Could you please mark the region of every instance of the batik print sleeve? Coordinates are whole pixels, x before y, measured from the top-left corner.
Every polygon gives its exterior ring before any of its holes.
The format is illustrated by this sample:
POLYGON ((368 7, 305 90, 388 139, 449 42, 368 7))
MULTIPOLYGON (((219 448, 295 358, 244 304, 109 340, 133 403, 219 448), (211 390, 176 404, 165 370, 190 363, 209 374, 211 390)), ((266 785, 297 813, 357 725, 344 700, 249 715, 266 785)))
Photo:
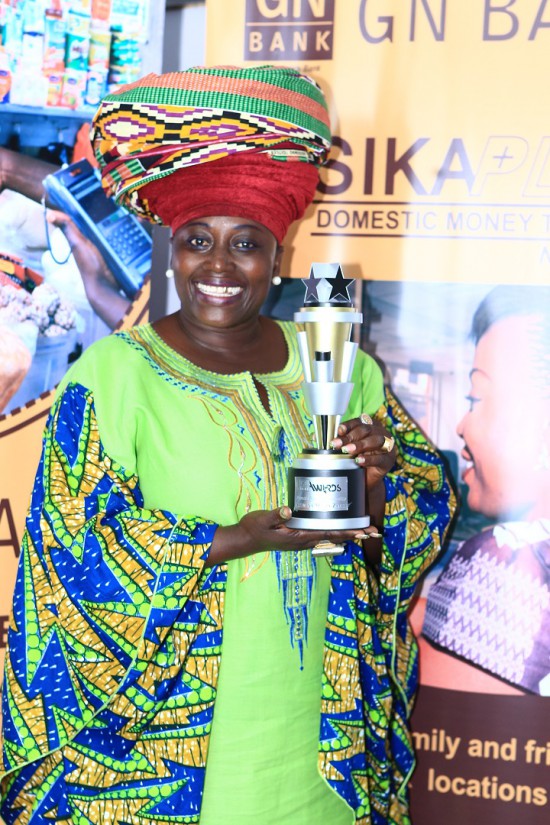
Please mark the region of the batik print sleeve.
POLYGON ((376 416, 392 434, 396 440, 397 456, 395 468, 386 477, 386 510, 384 524, 384 546, 380 570, 380 587, 378 601, 378 623, 387 630, 386 638, 392 642, 392 670, 408 696, 412 697, 416 683, 416 672, 411 671, 411 644, 401 645, 410 635, 406 617, 407 611, 419 580, 439 553, 456 506, 456 500, 440 455, 414 423, 390 391, 386 389, 386 403, 376 416))
POLYGON ((419 580, 439 553, 456 507, 456 500, 440 455, 412 421, 390 391, 386 389, 386 402, 376 416, 395 437, 397 449, 396 465, 386 477, 386 504, 383 551, 378 580, 376 626, 392 688, 385 707, 390 751, 393 755, 392 787, 389 803, 388 822, 404 823, 409 821, 407 811, 408 782, 414 767, 414 757, 408 723, 418 682, 418 649, 406 615, 419 580))
MULTIPOLYGON (((155 658, 168 657, 171 631, 176 623, 189 629, 195 626, 204 606, 197 601, 197 591, 216 525, 195 517, 184 518, 170 512, 144 509, 138 478, 128 474, 104 451, 97 424, 92 393, 78 384, 70 384, 56 402, 49 419, 23 541, 9 634, 3 697, 3 796, 9 791, 17 770, 59 749, 87 727, 102 729, 100 715, 106 711, 114 718, 113 701, 139 712, 144 709, 144 690, 136 685, 155 658)), ((121 727, 132 715, 130 710, 120 718, 121 727)))
POLYGON ((369 563, 360 545, 349 542, 346 553, 332 560, 332 584, 330 592, 325 652, 319 766, 330 784, 355 811, 355 825, 410 825, 407 787, 415 762, 408 722, 416 686, 417 650, 407 618, 407 610, 419 579, 439 551, 455 505, 454 498, 440 457, 385 386, 379 368, 365 355, 360 353, 352 407, 347 411, 350 418, 367 411, 395 437, 397 449, 396 465, 385 478, 386 500, 382 560, 375 568, 369 563))

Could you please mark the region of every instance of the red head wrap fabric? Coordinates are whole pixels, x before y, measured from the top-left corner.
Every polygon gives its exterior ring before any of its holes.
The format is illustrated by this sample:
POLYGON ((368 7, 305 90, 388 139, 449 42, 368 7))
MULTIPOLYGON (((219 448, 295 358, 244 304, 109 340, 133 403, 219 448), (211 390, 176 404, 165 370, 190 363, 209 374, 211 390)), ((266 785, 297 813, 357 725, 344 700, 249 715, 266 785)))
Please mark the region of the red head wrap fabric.
POLYGON ((318 172, 315 166, 304 163, 286 163, 274 160, 264 153, 247 153, 178 171, 167 181, 161 179, 144 186, 141 197, 147 200, 150 209, 174 232, 182 225, 200 217, 223 215, 250 219, 262 224, 270 230, 280 244, 283 240, 291 223, 301 217, 313 199, 318 179, 318 172))
POLYGON ((250 218, 266 225, 280 242, 291 222, 301 216, 314 196, 318 167, 325 162, 331 144, 327 105, 319 86, 310 78, 288 67, 258 66, 250 68, 224 67, 198 68, 158 76, 152 74, 105 97, 94 118, 91 136, 95 154, 102 170, 102 184, 109 195, 135 213, 151 221, 176 227, 196 217, 220 214, 250 218))

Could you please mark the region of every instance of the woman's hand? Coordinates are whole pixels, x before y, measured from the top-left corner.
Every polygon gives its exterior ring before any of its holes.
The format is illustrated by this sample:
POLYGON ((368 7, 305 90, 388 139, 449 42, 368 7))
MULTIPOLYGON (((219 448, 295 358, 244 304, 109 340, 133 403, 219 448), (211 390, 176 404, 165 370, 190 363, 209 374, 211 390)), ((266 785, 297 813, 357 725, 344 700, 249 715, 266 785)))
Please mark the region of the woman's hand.
POLYGON ((364 412, 360 417, 342 423, 338 430, 338 437, 331 442, 335 449, 341 449, 357 462, 359 466, 365 469, 367 496, 367 509, 372 525, 378 525, 377 537, 364 544, 365 554, 371 563, 375 564, 379 562, 382 554, 382 532, 385 514, 386 495, 384 481, 384 477, 394 466, 397 453, 394 439, 386 429, 364 412))
POLYGON ((394 466, 397 454, 394 439, 386 429, 366 414, 362 414, 359 418, 352 419, 341 424, 338 430, 338 437, 332 441, 332 446, 336 449, 340 449, 354 459, 359 466, 364 467, 366 474, 367 491, 374 489, 394 466))
POLYGON ((374 526, 358 530, 337 531, 325 530, 301 530, 289 528, 286 523, 293 513, 289 507, 285 506, 274 510, 254 511, 244 516, 238 523, 225 527, 218 527, 215 533, 206 566, 211 566, 231 560, 274 549, 282 551, 302 550, 313 547, 323 541, 328 541, 337 544, 347 541, 361 541, 367 539, 372 534, 374 539, 381 537, 374 526))
POLYGON ((385 504, 384 476, 391 470, 395 462, 396 452, 393 437, 379 424, 364 413, 361 417, 344 422, 339 426, 338 437, 332 442, 335 449, 340 448, 365 469, 368 495, 368 508, 372 527, 344 531, 300 530, 289 528, 286 524, 292 513, 288 506, 274 510, 255 511, 246 515, 236 524, 217 528, 211 547, 207 564, 209 566, 273 549, 285 551, 311 548, 325 540, 336 544, 348 541, 364 542, 367 557, 373 564, 380 560, 382 534, 377 526, 383 524, 385 504))
POLYGON ((120 292, 119 286, 98 249, 92 241, 85 237, 67 214, 50 208, 47 213, 48 223, 61 229, 65 236, 70 247, 81 276, 85 291, 90 304, 96 313, 110 329, 115 329, 131 306, 131 302, 124 296, 120 292))

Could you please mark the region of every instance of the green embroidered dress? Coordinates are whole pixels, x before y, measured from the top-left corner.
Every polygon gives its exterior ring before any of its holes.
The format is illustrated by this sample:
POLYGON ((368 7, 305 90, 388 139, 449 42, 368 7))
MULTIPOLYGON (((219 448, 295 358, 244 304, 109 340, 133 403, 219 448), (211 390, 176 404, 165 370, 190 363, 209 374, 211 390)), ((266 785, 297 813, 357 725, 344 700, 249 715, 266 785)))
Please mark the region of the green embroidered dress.
POLYGON ((261 554, 214 568, 203 567, 216 524, 229 525, 251 510, 273 508, 286 502, 286 467, 310 439, 311 425, 299 388, 302 378, 293 325, 282 324, 290 355, 283 371, 253 377, 267 388, 270 411, 264 409, 250 374, 224 376, 199 369, 167 347, 148 325, 95 343, 72 369, 52 411, 28 520, 15 596, 4 691, 3 814, 6 823, 41 825, 58 819, 76 823, 200 823, 204 825, 290 825, 407 822, 405 787, 413 763, 406 722, 415 683, 417 661, 404 614, 417 579, 436 551, 453 503, 438 457, 395 404, 386 408, 380 371, 370 357, 359 352, 348 416, 378 412, 400 440, 400 469, 388 486, 387 553, 376 576, 355 544, 337 561, 313 560, 310 552, 261 554))

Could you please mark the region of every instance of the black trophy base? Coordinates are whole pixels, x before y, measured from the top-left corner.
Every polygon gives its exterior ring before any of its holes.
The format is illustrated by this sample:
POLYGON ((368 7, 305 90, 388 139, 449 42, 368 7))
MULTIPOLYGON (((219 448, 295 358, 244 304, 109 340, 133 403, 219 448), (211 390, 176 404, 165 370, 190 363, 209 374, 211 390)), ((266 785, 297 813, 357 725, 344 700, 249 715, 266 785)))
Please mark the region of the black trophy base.
POLYGON ((365 513, 366 503, 365 472, 349 456, 330 450, 305 450, 296 460, 288 472, 289 503, 293 513, 292 518, 285 524, 291 528, 310 530, 352 530, 367 527, 370 523, 370 517, 365 513))

